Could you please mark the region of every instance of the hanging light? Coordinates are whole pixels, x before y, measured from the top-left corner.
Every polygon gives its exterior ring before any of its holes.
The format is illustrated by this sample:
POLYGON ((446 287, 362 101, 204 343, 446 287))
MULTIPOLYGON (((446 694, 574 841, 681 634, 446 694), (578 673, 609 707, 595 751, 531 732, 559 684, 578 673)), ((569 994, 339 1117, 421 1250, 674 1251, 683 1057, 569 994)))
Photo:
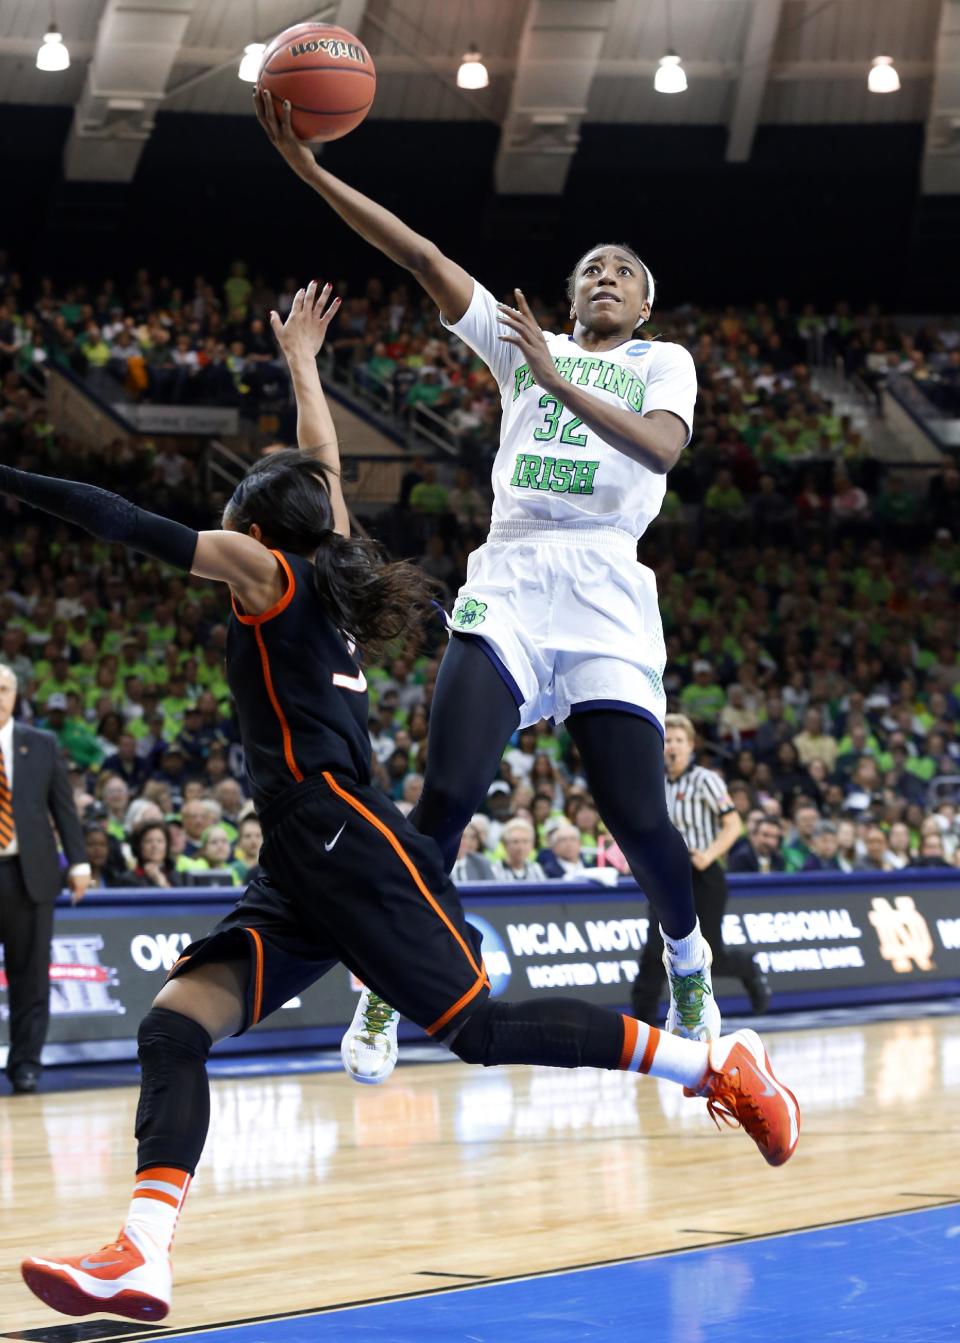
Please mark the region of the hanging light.
POLYGON ((463 55, 462 62, 458 70, 456 80, 457 86, 464 89, 474 90, 486 88, 489 84, 489 78, 486 66, 482 63, 481 54, 474 42, 463 55))
POLYGON ((901 86, 899 76, 894 66, 892 58, 887 56, 878 56, 873 59, 868 76, 868 88, 870 92, 878 94, 892 93, 900 90, 901 86))
POLYGON ((687 79, 681 63, 681 59, 674 51, 669 51, 660 59, 654 82, 655 92, 667 94, 674 94, 686 91, 687 87, 687 79))
POLYGON ((36 58, 36 66, 39 70, 47 72, 58 72, 68 69, 70 65, 70 58, 68 49, 64 43, 62 35, 54 22, 52 22, 44 36, 36 58))
POLYGON ((267 45, 263 43, 250 43, 245 46, 238 70, 238 76, 240 80, 251 83, 256 83, 258 77, 263 54, 267 45))

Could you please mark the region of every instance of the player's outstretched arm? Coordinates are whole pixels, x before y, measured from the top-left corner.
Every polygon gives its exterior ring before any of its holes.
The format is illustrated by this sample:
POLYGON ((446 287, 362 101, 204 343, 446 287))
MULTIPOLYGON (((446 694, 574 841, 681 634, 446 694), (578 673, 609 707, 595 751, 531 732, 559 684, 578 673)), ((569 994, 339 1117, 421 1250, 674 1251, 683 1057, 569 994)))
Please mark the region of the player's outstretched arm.
POLYGON ((347 185, 319 166, 308 146, 298 139, 292 129, 290 102, 285 102, 281 120, 276 119, 273 96, 254 92, 254 104, 257 116, 272 143, 301 179, 317 191, 351 228, 396 263, 410 271, 435 302, 448 323, 456 325, 467 311, 473 294, 473 279, 463 268, 445 256, 435 244, 418 234, 392 213, 347 185))
POLYGON ((282 596, 283 580, 278 563, 269 550, 252 536, 222 531, 198 532, 178 522, 144 510, 115 493, 85 483, 53 478, 0 465, 0 491, 62 520, 77 525, 103 541, 120 544, 179 569, 231 585, 251 615, 268 609, 282 596))
POLYGON ((350 536, 349 516, 341 485, 341 467, 336 430, 322 389, 316 361, 331 321, 340 306, 340 298, 330 299, 331 285, 327 283, 319 293, 316 280, 297 292, 286 321, 282 321, 276 311, 270 313, 271 326, 290 370, 297 406, 297 438, 299 448, 325 466, 329 484, 335 531, 344 536, 350 536))

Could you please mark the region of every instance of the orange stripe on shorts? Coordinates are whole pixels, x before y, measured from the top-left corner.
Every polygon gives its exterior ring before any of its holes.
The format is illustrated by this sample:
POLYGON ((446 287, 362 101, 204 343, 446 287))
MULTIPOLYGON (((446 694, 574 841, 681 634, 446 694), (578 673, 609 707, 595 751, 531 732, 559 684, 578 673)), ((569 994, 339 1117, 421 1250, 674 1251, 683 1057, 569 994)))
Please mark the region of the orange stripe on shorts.
POLYGON ((255 929, 247 927, 245 930, 253 940, 255 953, 255 963, 254 998, 250 1026, 256 1025, 260 1018, 262 1007, 264 968, 264 954, 263 943, 260 935, 255 929))
POLYGON ((478 964, 460 933, 453 925, 430 891, 414 863, 395 834, 371 811, 339 785, 327 771, 322 776, 332 791, 379 831, 387 840, 398 856, 410 875, 419 891, 436 915, 440 918, 463 952, 476 976, 475 982, 467 992, 426 1030, 431 1034, 439 1030, 473 999, 484 985, 489 983, 483 963, 478 964))

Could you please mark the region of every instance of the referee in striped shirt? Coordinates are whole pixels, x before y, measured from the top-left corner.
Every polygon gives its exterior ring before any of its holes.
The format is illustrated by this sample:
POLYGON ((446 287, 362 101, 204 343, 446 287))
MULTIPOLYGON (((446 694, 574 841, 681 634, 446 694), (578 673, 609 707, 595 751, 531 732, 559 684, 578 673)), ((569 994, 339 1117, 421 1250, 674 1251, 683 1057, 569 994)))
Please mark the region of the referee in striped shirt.
MULTIPOLYGON (((727 898, 726 874, 721 861, 742 833, 741 822, 721 775, 693 763, 695 732, 692 722, 684 715, 668 715, 665 720, 665 754, 667 807, 673 823, 682 834, 690 852, 695 905, 702 932, 713 952, 712 974, 738 978, 743 982, 754 1012, 763 1012, 770 1000, 769 984, 748 951, 726 948, 722 938, 722 924, 727 898)), ((638 976, 632 987, 632 1003, 635 1015, 646 1022, 653 1021, 667 981, 662 963, 663 945, 656 918, 650 920, 647 940, 640 961, 638 976)))

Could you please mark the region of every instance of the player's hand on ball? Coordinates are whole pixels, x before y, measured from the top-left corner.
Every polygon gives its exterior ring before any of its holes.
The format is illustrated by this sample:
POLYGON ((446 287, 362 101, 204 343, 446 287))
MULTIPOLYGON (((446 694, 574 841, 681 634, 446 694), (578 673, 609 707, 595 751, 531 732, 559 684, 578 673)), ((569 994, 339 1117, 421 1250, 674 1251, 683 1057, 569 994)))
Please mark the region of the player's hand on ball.
POLYGON ((278 313, 273 310, 270 315, 270 323, 281 349, 288 360, 303 356, 315 359, 323 344, 331 321, 338 310, 341 302, 339 297, 330 298, 332 287, 328 282, 318 292, 318 282, 314 280, 297 292, 286 321, 282 322, 278 313))
POLYGON ((558 375, 543 334, 522 291, 514 289, 518 307, 512 308, 505 304, 498 304, 499 321, 510 329, 513 334, 502 334, 499 338, 502 342, 514 344, 521 350, 537 383, 546 389, 561 382, 558 375))
POLYGON ((253 96, 256 116, 271 142, 298 175, 306 180, 316 168, 316 161, 313 152, 294 132, 291 123, 292 109, 289 101, 284 102, 281 120, 277 118, 274 99, 271 94, 255 89, 253 96))

